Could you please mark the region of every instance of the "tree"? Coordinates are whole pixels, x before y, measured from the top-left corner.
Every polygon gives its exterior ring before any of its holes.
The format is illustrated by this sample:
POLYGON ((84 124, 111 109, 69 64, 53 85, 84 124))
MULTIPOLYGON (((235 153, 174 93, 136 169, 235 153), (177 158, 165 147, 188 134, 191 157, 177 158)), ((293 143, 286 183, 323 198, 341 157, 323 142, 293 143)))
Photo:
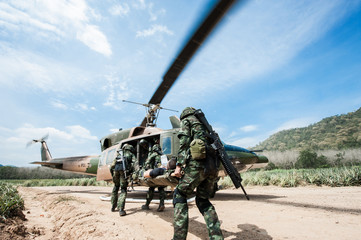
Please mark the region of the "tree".
POLYGON ((297 169, 304 168, 315 168, 326 167, 328 166, 327 159, 328 158, 323 155, 319 156, 317 156, 317 153, 309 149, 305 149, 301 151, 300 151, 299 155, 295 164, 295 166, 297 169))

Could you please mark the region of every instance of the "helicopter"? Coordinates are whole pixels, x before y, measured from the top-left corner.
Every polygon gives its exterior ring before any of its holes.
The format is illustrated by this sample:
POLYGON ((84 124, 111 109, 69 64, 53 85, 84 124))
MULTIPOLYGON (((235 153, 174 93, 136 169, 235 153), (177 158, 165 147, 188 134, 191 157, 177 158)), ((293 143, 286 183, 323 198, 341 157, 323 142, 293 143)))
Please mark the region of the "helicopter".
MULTIPOLYGON (((70 157, 62 158, 52 158, 46 142, 47 136, 40 139, 34 139, 28 144, 41 143, 41 161, 32 162, 32 164, 39 164, 46 167, 95 176, 97 180, 112 181, 112 177, 110 171, 110 166, 114 160, 118 156, 118 152, 124 144, 130 144, 136 149, 136 156, 141 168, 144 163, 140 156, 142 149, 140 144, 141 140, 145 140, 149 143, 159 143, 164 155, 169 159, 177 157, 180 144, 177 135, 180 129, 180 119, 176 116, 171 116, 170 121, 172 125, 172 129, 164 130, 157 127, 156 123, 158 116, 160 110, 175 111, 171 109, 163 108, 160 104, 198 48, 200 47, 207 37, 230 9, 234 6, 237 0, 220 0, 213 8, 199 26, 172 63, 166 72, 160 84, 150 99, 148 103, 143 104, 124 100, 122 101, 143 105, 147 110, 147 114, 139 125, 128 129, 121 129, 100 139, 101 151, 100 155, 70 157)), ((246 171, 253 168, 265 167, 268 163, 267 157, 254 153, 257 151, 252 151, 236 146, 229 145, 223 142, 223 145, 228 156, 233 165, 239 172, 246 171)), ((176 186, 177 180, 173 178, 169 178, 165 181, 140 181, 138 184, 150 187, 155 186, 176 186)), ((220 176, 225 176, 224 171, 220 171, 220 176)))

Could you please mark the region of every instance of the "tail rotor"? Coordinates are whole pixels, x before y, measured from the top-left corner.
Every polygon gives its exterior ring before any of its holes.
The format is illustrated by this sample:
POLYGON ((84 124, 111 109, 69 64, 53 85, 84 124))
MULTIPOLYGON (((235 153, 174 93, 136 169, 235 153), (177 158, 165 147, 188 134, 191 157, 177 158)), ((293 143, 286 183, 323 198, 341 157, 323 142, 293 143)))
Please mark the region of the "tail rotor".
POLYGON ((27 148, 35 143, 40 142, 41 144, 41 157, 42 161, 50 161, 52 158, 51 154, 48 148, 46 141, 49 135, 50 134, 46 134, 46 135, 39 139, 34 139, 28 142, 26 146, 27 148))
POLYGON ((34 139, 30 141, 26 144, 26 147, 29 147, 35 143, 39 142, 42 143, 46 141, 44 140, 47 140, 49 136, 49 134, 47 134, 42 137, 43 138, 38 139, 34 139))

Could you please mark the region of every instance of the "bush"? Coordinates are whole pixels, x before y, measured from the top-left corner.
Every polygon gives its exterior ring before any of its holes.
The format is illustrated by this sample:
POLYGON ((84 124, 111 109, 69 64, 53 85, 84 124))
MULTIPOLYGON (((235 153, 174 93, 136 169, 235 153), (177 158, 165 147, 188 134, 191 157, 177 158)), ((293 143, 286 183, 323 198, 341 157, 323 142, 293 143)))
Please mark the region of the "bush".
POLYGON ((268 165, 263 169, 267 170, 271 170, 279 168, 272 162, 269 162, 268 165))
POLYGON ((6 218, 16 216, 19 214, 19 211, 24 209, 24 203, 23 199, 19 195, 17 190, 13 185, 2 182, 0 182, 0 215, 2 218, 6 218))
POLYGON ((327 159, 328 158, 323 155, 319 156, 317 156, 317 153, 309 149, 305 149, 305 150, 300 151, 300 153, 295 164, 295 168, 299 169, 304 168, 319 168, 328 167, 327 159))

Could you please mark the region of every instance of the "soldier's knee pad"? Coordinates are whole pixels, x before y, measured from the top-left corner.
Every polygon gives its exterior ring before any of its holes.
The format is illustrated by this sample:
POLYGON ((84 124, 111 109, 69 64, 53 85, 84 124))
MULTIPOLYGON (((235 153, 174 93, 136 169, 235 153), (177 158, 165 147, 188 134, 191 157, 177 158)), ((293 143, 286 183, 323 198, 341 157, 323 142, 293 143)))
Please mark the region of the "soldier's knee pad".
POLYGON ((196 204, 198 208, 202 215, 204 215, 204 213, 208 208, 214 206, 210 203, 209 199, 205 199, 197 197, 196 198, 196 204))
POLYGON ((176 188, 174 191, 173 200, 173 206, 176 207, 174 206, 178 203, 187 203, 187 200, 186 195, 185 195, 182 193, 176 188))
POLYGON ((127 189, 125 188, 121 188, 121 193, 126 193, 127 191, 127 189))

